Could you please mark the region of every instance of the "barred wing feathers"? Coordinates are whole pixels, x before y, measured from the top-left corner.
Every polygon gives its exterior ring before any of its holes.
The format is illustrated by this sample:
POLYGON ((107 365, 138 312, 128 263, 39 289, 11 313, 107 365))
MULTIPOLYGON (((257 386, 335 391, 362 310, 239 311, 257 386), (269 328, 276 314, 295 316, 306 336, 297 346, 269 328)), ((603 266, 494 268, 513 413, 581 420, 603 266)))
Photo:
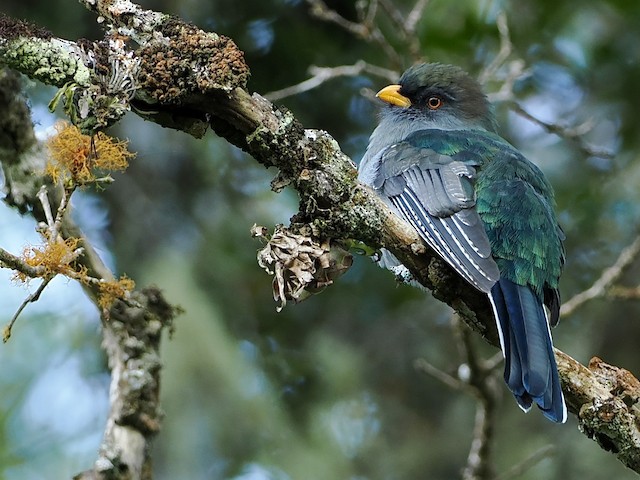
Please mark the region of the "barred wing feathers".
POLYGON ((479 162, 470 157, 459 160, 456 155, 442 155, 429 148, 416 147, 406 141, 393 145, 381 152, 381 162, 373 187, 389 200, 399 214, 415 228, 426 242, 464 278, 477 288, 488 293, 500 276, 497 266, 491 255, 491 247, 482 222, 475 208, 474 180, 479 162))

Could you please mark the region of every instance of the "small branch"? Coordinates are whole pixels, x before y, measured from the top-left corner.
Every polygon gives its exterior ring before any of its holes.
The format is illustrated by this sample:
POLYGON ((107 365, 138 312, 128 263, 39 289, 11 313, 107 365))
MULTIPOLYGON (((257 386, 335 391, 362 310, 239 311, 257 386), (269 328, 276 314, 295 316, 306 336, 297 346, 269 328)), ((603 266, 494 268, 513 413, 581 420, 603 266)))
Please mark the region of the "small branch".
POLYGON ((21 258, 10 253, 0 247, 0 266, 2 267, 11 269, 22 273, 28 277, 33 278, 42 277, 44 273, 44 268, 40 267, 35 267, 28 264, 21 258))
POLYGON ((467 464, 462 473, 463 480, 488 480, 491 476, 491 467, 489 461, 490 448, 492 444, 493 428, 495 417, 493 406, 483 399, 479 399, 476 408, 476 412, 473 433, 473 438, 467 460, 467 464))
POLYGON ((444 384, 455 390, 462 391, 468 391, 468 385, 457 378, 447 373, 436 367, 423 358, 419 358, 414 361, 414 368, 420 372, 428 375, 438 380, 444 384))
POLYGON ((501 351, 500 351, 485 361, 483 365, 484 370, 489 374, 493 373, 495 371, 502 366, 504 361, 504 357, 501 351))
POLYGON ((561 306, 560 315, 564 317, 570 315, 581 306, 588 301, 598 297, 604 296, 606 292, 631 264, 633 263, 640 253, 640 236, 638 236, 630 245, 623 249, 618 258, 613 265, 605 269, 590 288, 575 295, 561 306))
POLYGON ((493 367, 490 363, 481 361, 470 337, 470 331, 467 326, 462 323, 457 315, 454 315, 452 324, 457 340, 458 346, 462 360, 469 368, 469 377, 468 382, 473 388, 473 393, 477 400, 473 437, 467 460, 467 464, 462 474, 463 480, 487 480, 492 476, 491 454, 495 421, 496 405, 501 394, 492 379, 493 367))
POLYGON ((416 34, 416 28, 428 3, 428 0, 418 0, 411 11, 406 18, 393 2, 389 0, 380 0, 382 6, 397 28, 395 34, 406 44, 411 57, 416 61, 423 59, 419 37, 416 34))
POLYGON ((375 18, 377 14, 378 6, 378 0, 369 0, 368 4, 368 8, 365 8, 365 1, 359 1, 355 4, 359 20, 361 24, 369 27, 374 26, 375 18))
POLYGON ((75 183, 70 187, 66 187, 62 189, 63 194, 57 209, 56 216, 53 225, 51 235, 53 239, 60 231, 71 196, 77 187, 75 183))
POLYGON ((551 456, 555 453, 555 447, 552 445, 546 445, 536 451, 521 462, 502 474, 498 475, 494 480, 508 480, 520 478, 525 473, 541 461, 551 456))
POLYGON ((373 20, 374 20, 377 9, 377 0, 370 0, 368 12, 364 13, 360 12, 360 22, 353 22, 344 18, 335 11, 331 9, 321 0, 306 0, 311 8, 311 14, 317 18, 337 25, 353 35, 368 42, 375 43, 379 45, 393 64, 398 66, 402 64, 401 57, 395 49, 387 39, 373 20))
POLYGON ((42 186, 38 192, 37 196, 39 200, 46 218, 46 223, 50 232, 52 235, 51 240, 56 242, 57 238, 57 233, 54 228, 55 221, 52 213, 52 209, 49 201, 47 189, 45 186, 42 186))
POLYGON ((429 375, 456 390, 462 391, 475 398, 477 402, 472 441, 467 459, 467 463, 462 473, 463 480, 489 480, 492 471, 490 454, 493 443, 493 436, 495 420, 495 408, 501 392, 496 388, 492 375, 495 367, 492 360, 488 362, 484 362, 479 359, 470 337, 470 331, 460 320, 456 314, 452 318, 452 327, 456 338, 461 359, 458 378, 452 376, 439 369, 423 359, 419 359, 414 362, 414 367, 418 370, 429 375))
MULTIPOLYGON (((514 94, 513 90, 516 81, 526 73, 525 62, 521 59, 516 59, 508 63, 508 71, 505 77, 495 79, 500 81, 500 88, 497 92, 489 93, 487 96, 491 102, 514 102, 514 94)), ((489 79, 487 76, 487 82, 489 79)))
POLYGON ((498 70, 504 63, 511 54, 513 50, 513 45, 510 36, 509 28, 506 14, 504 11, 500 11, 496 20, 496 24, 500 37, 500 48, 498 53, 491 63, 485 68, 483 70, 479 76, 478 80, 481 84, 485 84, 488 80, 494 76, 498 70))
POLYGON ((76 188, 75 183, 73 186, 62 189, 62 195, 54 218, 51 205, 49 200, 47 187, 43 185, 38 192, 37 196, 39 200, 46 218, 47 228, 47 237, 51 242, 55 242, 62 240, 59 236, 61 227, 70 197, 76 188))
POLYGON ((7 325, 3 330, 3 342, 6 343, 10 339, 13 327, 20 314, 29 303, 33 303, 37 301, 44 290, 53 278, 49 278, 43 279, 43 281, 35 292, 31 294, 23 301, 14 315, 7 325))
POLYGON ((512 110, 533 123, 541 127, 549 133, 557 135, 566 140, 570 141, 577 146, 579 150, 583 152, 587 156, 611 159, 614 155, 612 151, 603 150, 595 148, 585 143, 581 137, 588 132, 585 126, 592 126, 592 122, 586 122, 581 126, 577 127, 568 127, 560 125, 556 123, 544 121, 536 117, 524 109, 521 104, 515 101, 511 101, 510 104, 512 110))
POLYGON ((390 19, 395 25, 398 28, 397 33, 400 38, 404 41, 408 41, 408 33, 405 27, 405 20, 404 16, 398 8, 389 0, 379 0, 382 7, 387 14, 390 19))
POLYGON ((340 15, 335 11, 331 9, 321 0, 307 0, 307 2, 311 8, 310 13, 318 19, 331 23, 333 23, 355 36, 365 39, 369 37, 370 33, 369 29, 364 24, 350 21, 340 15))
POLYGON ((429 0, 417 0, 413 7, 411 11, 407 16, 404 26, 405 31, 410 35, 414 35, 417 27, 418 23, 423 16, 424 11, 428 5, 429 0))
POLYGON ((612 298, 627 300, 635 300, 640 299, 640 287, 631 287, 615 286, 611 286, 607 293, 607 297, 612 298))
POLYGON ((277 91, 270 92, 264 95, 269 101, 277 101, 290 96, 306 92, 318 87, 331 79, 347 76, 348 77, 357 76, 366 73, 378 76, 390 81, 396 81, 398 77, 398 73, 384 68, 369 64, 361 60, 352 65, 346 65, 335 67, 321 67, 313 66, 309 67, 309 73, 313 76, 304 81, 277 91))

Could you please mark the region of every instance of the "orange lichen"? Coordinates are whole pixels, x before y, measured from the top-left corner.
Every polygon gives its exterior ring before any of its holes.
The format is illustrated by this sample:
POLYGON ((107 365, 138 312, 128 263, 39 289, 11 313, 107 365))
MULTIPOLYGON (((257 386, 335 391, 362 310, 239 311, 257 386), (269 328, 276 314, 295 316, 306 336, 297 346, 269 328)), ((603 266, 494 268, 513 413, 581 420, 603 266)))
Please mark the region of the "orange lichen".
POLYGON ((97 181, 97 172, 123 171, 128 167, 129 159, 136 155, 127 150, 127 142, 114 139, 101 132, 91 136, 82 134, 78 128, 65 122, 61 122, 56 126, 57 134, 51 137, 47 143, 50 155, 50 160, 47 164, 45 171, 54 181, 62 180, 63 182, 70 181, 78 185, 83 185, 97 181))
MULTIPOLYGON (((43 278, 48 278, 58 274, 62 274, 69 277, 81 280, 86 276, 86 267, 77 267, 74 263, 79 254, 78 248, 80 239, 76 238, 67 238, 69 239, 55 241, 47 240, 45 244, 41 246, 30 246, 25 248, 21 257, 27 265, 41 270, 43 278)), ((22 282, 26 282, 31 278, 20 272, 14 273, 14 279, 22 282)))
MULTIPOLYGON (((80 246, 80 238, 70 238, 63 240, 59 238, 55 242, 48 239, 42 246, 30 246, 25 248, 20 258, 29 266, 39 270, 37 276, 46 279, 50 279, 59 274, 71 279, 77 280, 86 285, 98 286, 98 305, 104 309, 108 309, 118 299, 124 299, 135 287, 135 282, 125 275, 116 280, 101 280, 89 276, 87 267, 78 264, 76 260, 82 253, 80 246)), ((13 279, 20 282, 26 283, 32 278, 23 272, 15 271, 13 279)))
POLYGON ((122 299, 135 288, 135 282, 124 274, 119 280, 105 281, 101 281, 98 286, 100 291, 99 293, 98 304, 101 308, 106 310, 110 308, 113 303, 118 299, 122 299))

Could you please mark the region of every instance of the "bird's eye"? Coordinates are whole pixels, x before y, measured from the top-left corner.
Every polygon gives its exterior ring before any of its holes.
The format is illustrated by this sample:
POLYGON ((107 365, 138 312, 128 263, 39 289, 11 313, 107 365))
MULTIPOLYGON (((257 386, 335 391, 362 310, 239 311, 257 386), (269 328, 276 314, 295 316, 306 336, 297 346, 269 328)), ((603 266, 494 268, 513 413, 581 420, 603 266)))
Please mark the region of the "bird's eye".
POLYGON ((436 110, 442 107, 443 103, 443 99, 437 96, 431 96, 427 101, 427 107, 432 110, 436 110))

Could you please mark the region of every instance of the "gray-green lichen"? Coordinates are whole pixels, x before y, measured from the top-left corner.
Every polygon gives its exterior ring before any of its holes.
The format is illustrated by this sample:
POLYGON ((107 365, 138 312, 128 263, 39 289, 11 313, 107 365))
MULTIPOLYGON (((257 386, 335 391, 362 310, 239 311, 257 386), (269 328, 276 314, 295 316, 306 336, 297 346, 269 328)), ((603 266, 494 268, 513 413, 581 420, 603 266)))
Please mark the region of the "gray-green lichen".
POLYGON ((58 39, 48 39, 19 37, 15 39, 3 41, 0 45, 0 61, 32 78, 39 80, 44 83, 61 87, 66 83, 73 82, 83 86, 89 85, 92 72, 82 61, 73 43, 58 39))

